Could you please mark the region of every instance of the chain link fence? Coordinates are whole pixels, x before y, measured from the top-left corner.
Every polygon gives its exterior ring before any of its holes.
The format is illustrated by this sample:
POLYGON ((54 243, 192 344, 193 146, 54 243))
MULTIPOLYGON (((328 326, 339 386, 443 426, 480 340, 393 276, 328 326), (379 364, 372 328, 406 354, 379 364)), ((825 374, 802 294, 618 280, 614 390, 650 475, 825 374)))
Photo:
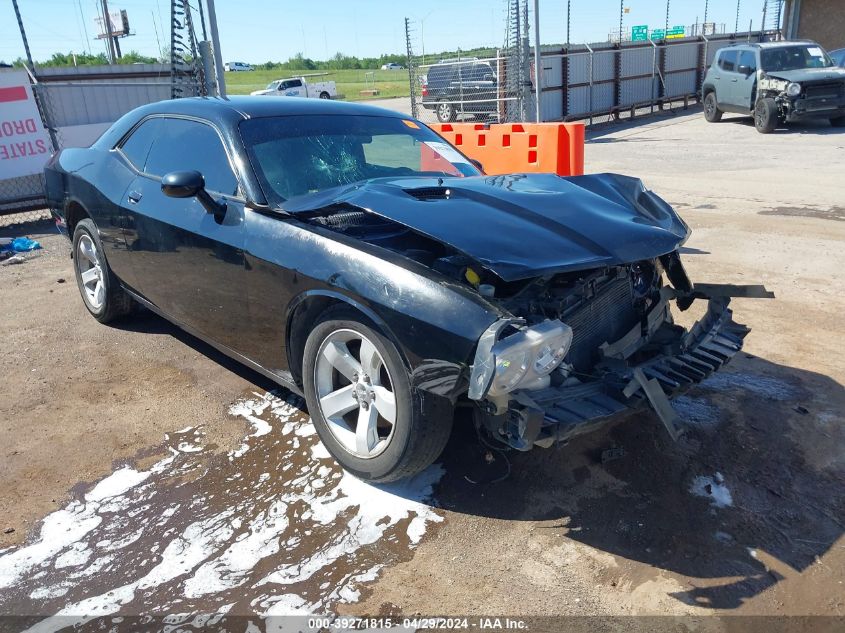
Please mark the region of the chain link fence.
MULTIPOLYGON (((657 42, 651 41, 575 45, 563 48, 542 47, 540 59, 540 121, 563 121, 584 120, 589 126, 622 120, 698 102, 704 76, 718 49, 745 40, 762 41, 777 35, 768 31, 725 35, 703 36, 657 42)), ((412 112, 426 123, 473 122, 475 123, 535 121, 535 72, 533 56, 519 46, 510 51, 499 51, 492 57, 458 57, 425 64, 409 56, 409 70, 412 87, 412 112)))
MULTIPOLYGON (((171 66, 160 64, 141 64, 130 66, 51 67, 39 69, 37 80, 30 82, 43 124, 49 133, 50 143, 47 154, 69 147, 83 147, 89 145, 118 118, 138 106, 170 98, 172 89, 171 66)), ((43 173, 13 178, 0 179, 0 227, 47 219, 51 216, 46 208, 43 173)), ((177 67, 177 72, 183 96, 193 96, 199 93, 200 87, 190 74, 190 68, 177 67), (188 80, 182 81, 182 75, 189 76, 188 80)))

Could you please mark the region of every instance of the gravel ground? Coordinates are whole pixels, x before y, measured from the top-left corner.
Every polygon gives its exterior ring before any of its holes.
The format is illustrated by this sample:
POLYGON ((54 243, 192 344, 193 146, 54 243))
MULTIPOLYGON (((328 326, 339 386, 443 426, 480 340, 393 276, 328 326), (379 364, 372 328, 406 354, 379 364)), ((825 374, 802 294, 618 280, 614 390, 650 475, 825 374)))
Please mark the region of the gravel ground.
MULTIPOLYGON (((483 452, 460 422, 441 462, 413 481, 383 490, 365 486, 338 470, 320 447, 300 401, 253 373, 147 312, 114 327, 100 326, 86 314, 75 285, 67 243, 45 224, 0 230, 0 237, 25 232, 41 241, 45 249, 21 265, 0 267, 3 384, 0 406, 0 613, 34 616, 56 614, 224 613, 246 615, 334 610, 350 614, 669 615, 843 615, 845 570, 845 397, 843 244, 845 233, 841 172, 845 133, 813 124, 763 136, 739 116, 708 126, 698 112, 681 112, 591 132, 586 150, 587 170, 635 174, 677 208, 694 231, 683 256, 693 281, 764 283, 777 294, 777 300, 734 300, 735 319, 752 327, 744 353, 728 369, 675 403, 691 427, 683 440, 673 444, 653 415, 643 415, 561 448, 501 457, 484 466, 483 452), (601 450, 623 448, 622 458, 602 464, 601 450)), ((53 630, 70 621, 46 621, 39 630, 53 630)))

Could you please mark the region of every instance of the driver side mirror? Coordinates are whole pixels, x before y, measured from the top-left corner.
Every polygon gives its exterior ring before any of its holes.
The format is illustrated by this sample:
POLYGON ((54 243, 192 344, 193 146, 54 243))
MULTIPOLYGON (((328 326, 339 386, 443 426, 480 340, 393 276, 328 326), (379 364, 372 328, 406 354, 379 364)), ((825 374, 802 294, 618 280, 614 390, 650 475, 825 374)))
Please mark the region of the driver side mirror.
POLYGON ((162 177, 161 190, 166 196, 174 198, 187 198, 196 197, 208 213, 214 214, 216 218, 224 216, 226 209, 226 203, 215 201, 205 188, 204 178, 198 170, 171 172, 162 177))
POLYGON ((750 66, 746 65, 740 65, 738 68, 738 72, 745 75, 746 77, 752 74, 753 70, 750 66))

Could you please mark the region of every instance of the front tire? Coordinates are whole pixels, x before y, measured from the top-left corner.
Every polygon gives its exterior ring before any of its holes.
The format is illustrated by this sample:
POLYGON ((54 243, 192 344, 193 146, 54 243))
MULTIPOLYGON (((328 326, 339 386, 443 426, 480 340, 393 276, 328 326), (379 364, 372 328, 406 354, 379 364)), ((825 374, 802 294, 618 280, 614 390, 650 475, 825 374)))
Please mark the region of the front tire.
POLYGON ((131 312, 133 302, 120 285, 118 280, 108 265, 96 226, 92 220, 86 218, 78 222, 73 233, 73 263, 78 286, 86 308, 93 317, 102 323, 107 323, 131 312))
POLYGON ((841 116, 841 117, 832 118, 831 117, 830 122, 833 127, 840 128, 845 127, 845 116, 841 116))
POLYGON ((757 101, 754 112, 754 121, 757 131, 763 134, 767 134, 771 133, 776 129, 778 122, 778 111, 776 102, 773 98, 767 97, 757 101))
POLYGON ((721 120, 723 112, 718 107, 715 91, 711 91, 705 96, 704 103, 704 115, 707 122, 713 123, 718 122, 721 120))
POLYGON ((436 111, 437 118, 439 122, 444 123, 454 122, 457 118, 457 112, 452 104, 445 102, 441 102, 437 104, 436 111))
POLYGON ((309 412, 321 441, 342 467, 357 477, 375 483, 390 482, 419 473, 439 457, 450 435, 453 419, 423 419, 420 399, 414 397, 407 370, 395 346, 359 314, 345 307, 336 307, 325 312, 307 338, 304 352, 303 373, 304 391, 309 412))

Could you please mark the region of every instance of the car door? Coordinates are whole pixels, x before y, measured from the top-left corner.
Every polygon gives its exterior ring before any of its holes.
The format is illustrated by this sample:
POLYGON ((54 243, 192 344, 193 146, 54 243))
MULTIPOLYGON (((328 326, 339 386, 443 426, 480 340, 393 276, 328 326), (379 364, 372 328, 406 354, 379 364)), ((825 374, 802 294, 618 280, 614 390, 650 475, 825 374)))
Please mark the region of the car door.
POLYGON ((130 221, 124 232, 133 270, 134 288, 140 295, 181 325, 236 351, 241 351, 240 332, 248 321, 247 295, 244 291, 244 202, 240 196, 238 181, 223 140, 216 129, 206 122, 185 118, 164 117, 158 123, 160 129, 141 170, 129 187, 125 204, 130 221), (226 213, 218 217, 207 211, 196 198, 171 198, 161 192, 161 179, 167 172, 195 170, 203 174, 207 190, 213 198, 226 202, 226 213))
POLYGON ((739 96, 737 86, 739 81, 740 75, 737 70, 739 50, 727 50, 720 53, 718 82, 716 88, 717 100, 720 105, 726 105, 734 107, 739 107, 739 96))
POLYGON ((755 51, 750 50, 740 50, 737 65, 737 81, 732 84, 734 91, 734 100, 735 104, 744 110, 751 111, 753 104, 753 98, 756 90, 757 72, 757 64, 755 51))
POLYGON ((293 79, 283 82, 281 89, 283 92, 284 96, 295 97, 303 97, 307 96, 305 93, 305 88, 302 81, 299 79, 293 79))

